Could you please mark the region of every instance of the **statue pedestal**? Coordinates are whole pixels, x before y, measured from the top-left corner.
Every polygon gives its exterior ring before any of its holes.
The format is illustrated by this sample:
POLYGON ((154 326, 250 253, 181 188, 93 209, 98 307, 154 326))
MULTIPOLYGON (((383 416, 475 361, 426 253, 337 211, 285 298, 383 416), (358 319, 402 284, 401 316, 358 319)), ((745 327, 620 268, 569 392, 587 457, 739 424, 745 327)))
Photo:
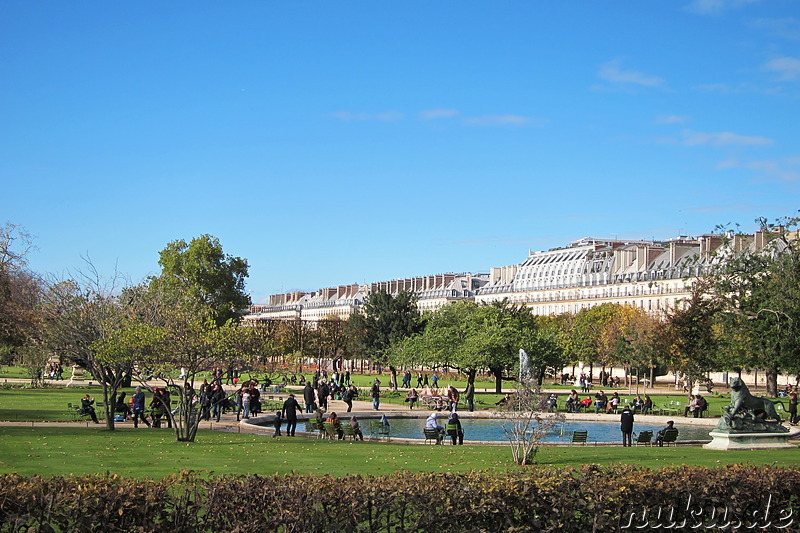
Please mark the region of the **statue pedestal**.
POLYGON ((716 430, 713 430, 709 433, 713 441, 702 446, 707 449, 725 450, 762 449, 783 449, 796 448, 796 446, 788 442, 788 439, 796 435, 797 431, 781 433, 767 432, 737 433, 729 433, 716 430))

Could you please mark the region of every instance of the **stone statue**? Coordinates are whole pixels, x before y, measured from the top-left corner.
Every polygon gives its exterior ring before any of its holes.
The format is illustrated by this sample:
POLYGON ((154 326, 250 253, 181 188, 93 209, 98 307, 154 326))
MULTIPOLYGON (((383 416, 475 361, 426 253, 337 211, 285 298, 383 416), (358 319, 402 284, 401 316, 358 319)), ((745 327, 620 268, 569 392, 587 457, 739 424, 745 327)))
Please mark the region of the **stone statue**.
POLYGON ((529 380, 531 377, 531 363, 530 358, 524 349, 519 349, 519 381, 522 382, 529 380))
POLYGON ((731 403, 724 408, 724 413, 718 424, 717 429, 728 432, 756 433, 760 432, 783 433, 790 431, 781 424, 781 419, 775 408, 775 404, 782 402, 752 395, 743 380, 737 377, 731 381, 731 403))

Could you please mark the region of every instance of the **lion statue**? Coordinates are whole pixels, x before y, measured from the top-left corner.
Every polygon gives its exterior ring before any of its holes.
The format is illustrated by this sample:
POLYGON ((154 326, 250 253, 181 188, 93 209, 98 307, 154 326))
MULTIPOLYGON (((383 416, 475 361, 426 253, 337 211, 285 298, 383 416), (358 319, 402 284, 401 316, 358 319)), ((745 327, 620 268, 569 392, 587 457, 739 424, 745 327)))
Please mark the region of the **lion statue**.
POLYGON ((782 420, 775 408, 776 403, 783 405, 781 401, 775 401, 768 398, 756 396, 752 395, 747 386, 741 378, 737 377, 730 382, 731 390, 731 401, 730 405, 726 407, 726 418, 730 419, 746 411, 754 417, 759 417, 765 420, 775 419, 779 424, 782 420))

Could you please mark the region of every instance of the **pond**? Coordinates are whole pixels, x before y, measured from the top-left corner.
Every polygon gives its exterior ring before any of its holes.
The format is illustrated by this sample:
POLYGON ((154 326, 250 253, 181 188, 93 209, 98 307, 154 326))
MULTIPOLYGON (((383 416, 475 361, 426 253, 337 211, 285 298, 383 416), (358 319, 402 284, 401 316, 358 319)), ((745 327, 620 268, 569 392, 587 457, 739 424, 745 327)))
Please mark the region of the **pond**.
MULTIPOLYGON (((545 442, 568 442, 573 431, 580 430, 588 431, 588 442, 621 442, 620 422, 604 422, 569 420, 556 426, 555 434, 547 435, 545 442)), ((461 422, 465 435, 465 441, 506 441, 506 437, 502 427, 504 421, 497 419, 462 418, 461 422)), ((425 424, 425 419, 397 418, 390 420, 392 437, 423 439, 422 431, 425 424)), ((702 426, 681 426, 678 418, 675 426, 679 431, 679 441, 696 440, 710 441, 709 432, 714 428, 702 426)), ((654 423, 640 422, 638 418, 633 428, 635 434, 648 429, 654 434, 665 427, 665 423, 654 423)), ((368 434, 368 419, 359 419, 365 436, 368 434)), ((446 414, 438 420, 443 427, 446 423, 446 414)), ((349 420, 345 418, 344 423, 349 420)))

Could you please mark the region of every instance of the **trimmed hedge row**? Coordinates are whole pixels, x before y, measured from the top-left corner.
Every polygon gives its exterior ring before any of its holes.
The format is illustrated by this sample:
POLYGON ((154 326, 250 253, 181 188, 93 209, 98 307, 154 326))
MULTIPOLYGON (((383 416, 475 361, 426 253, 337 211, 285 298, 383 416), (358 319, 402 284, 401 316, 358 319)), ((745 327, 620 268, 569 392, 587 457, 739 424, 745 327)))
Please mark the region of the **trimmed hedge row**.
POLYGON ((603 468, 591 465, 580 468, 557 470, 535 466, 504 475, 484 473, 460 474, 398 474, 384 477, 278 476, 225 476, 206 479, 187 472, 159 481, 121 478, 117 476, 57 477, 24 477, 12 474, 0 476, 0 531, 210 532, 425 532, 443 530, 450 532, 506 531, 569 532, 682 529, 687 530, 723 530, 723 511, 729 532, 737 527, 767 530, 780 524, 782 531, 800 531, 800 520, 784 514, 797 507, 800 496, 800 470, 740 465, 710 469, 689 467, 654 470, 625 466, 603 468), (762 527, 770 519, 772 526, 762 527))

